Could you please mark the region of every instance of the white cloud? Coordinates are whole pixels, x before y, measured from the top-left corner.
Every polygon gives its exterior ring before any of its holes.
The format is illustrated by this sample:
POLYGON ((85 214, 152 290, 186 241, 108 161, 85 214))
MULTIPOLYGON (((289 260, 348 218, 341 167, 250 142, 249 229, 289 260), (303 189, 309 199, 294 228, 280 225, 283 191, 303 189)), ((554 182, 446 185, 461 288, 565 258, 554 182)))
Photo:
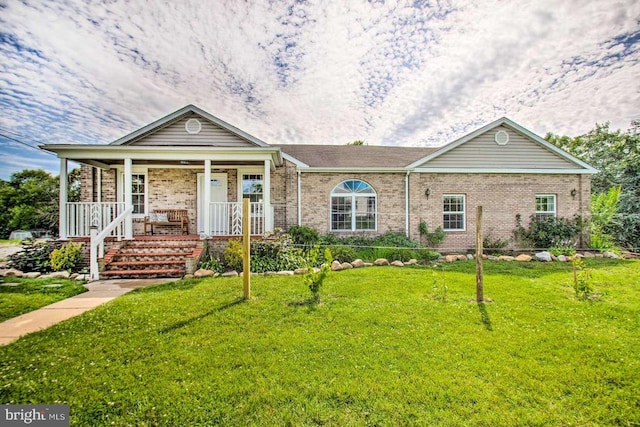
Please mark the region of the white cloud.
POLYGON ((24 135, 27 141, 95 143, 107 143, 191 102, 265 141, 275 143, 343 143, 361 138, 372 144, 422 145, 445 143, 505 114, 537 133, 554 132, 574 135, 589 131, 596 122, 610 121, 619 128, 640 117, 640 64, 640 3, 632 1, 541 1, 425 2, 422 8, 403 2, 284 2, 186 1, 166 5, 138 2, 87 3, 78 0, 66 2, 8 2, 0 15, 2 34, 0 41, 0 128, 24 135))

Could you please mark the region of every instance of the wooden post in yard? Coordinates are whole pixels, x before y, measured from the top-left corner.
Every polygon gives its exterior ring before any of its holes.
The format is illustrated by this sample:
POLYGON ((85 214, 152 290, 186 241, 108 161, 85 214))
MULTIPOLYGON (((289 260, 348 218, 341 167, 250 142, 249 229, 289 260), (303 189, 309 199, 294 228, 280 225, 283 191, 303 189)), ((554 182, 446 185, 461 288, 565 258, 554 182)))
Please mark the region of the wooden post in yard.
POLYGON ((251 295, 251 289, 250 282, 251 278, 250 257, 250 221, 251 217, 250 208, 250 198, 243 198, 243 215, 242 219, 243 241, 243 279, 244 299, 250 299, 251 295))
POLYGON ((477 303, 484 303, 483 288, 483 247, 482 224, 483 209, 482 206, 477 206, 476 211, 476 299, 477 303))

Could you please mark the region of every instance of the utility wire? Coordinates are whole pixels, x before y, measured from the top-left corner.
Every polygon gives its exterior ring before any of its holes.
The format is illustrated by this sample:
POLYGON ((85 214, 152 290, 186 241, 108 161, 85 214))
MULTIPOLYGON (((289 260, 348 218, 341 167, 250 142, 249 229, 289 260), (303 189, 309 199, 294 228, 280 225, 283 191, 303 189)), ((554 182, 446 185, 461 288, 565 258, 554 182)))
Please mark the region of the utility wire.
POLYGON ((4 133, 0 133, 0 137, 2 137, 30 148, 36 150, 41 153, 44 153, 55 156, 55 154, 47 151, 41 150, 40 148, 36 147, 10 136, 9 136, 4 133))

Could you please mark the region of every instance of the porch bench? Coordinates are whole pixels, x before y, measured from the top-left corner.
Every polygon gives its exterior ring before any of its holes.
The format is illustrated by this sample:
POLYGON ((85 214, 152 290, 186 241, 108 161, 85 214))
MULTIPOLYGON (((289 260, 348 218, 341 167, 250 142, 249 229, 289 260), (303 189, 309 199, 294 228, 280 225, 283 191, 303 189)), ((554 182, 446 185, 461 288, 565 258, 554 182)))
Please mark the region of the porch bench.
POLYGON ((173 226, 180 227, 181 234, 188 234, 189 222, 187 209, 158 209, 153 211, 150 215, 144 218, 144 232, 146 236, 150 228, 152 236, 154 233, 154 226, 173 226))

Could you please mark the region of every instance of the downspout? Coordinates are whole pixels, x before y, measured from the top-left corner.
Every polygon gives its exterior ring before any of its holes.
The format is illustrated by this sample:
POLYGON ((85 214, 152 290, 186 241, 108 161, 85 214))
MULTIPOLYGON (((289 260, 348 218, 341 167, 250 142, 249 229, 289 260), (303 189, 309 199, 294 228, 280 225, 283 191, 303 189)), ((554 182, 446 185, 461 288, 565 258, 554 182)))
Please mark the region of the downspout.
POLYGON ((409 232, 409 175, 411 171, 409 169, 406 173, 405 178, 405 233, 407 237, 410 237, 409 232))
POLYGON ((298 226, 302 226, 301 216, 302 212, 301 203, 301 172, 298 168, 297 173, 297 218, 298 216, 297 221, 298 226))

